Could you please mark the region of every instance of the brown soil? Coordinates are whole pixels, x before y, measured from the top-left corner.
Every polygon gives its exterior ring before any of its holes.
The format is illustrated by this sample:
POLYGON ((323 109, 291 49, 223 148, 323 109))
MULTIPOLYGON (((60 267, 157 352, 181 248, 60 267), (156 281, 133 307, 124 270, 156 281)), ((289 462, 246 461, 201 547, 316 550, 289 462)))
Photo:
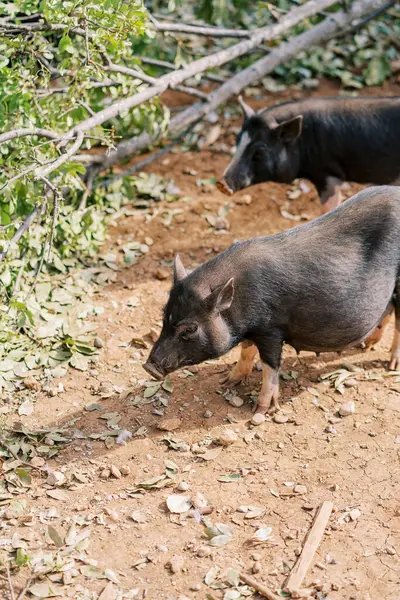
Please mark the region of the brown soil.
MULTIPOLYGON (((172 435, 191 444, 215 438, 227 425, 238 432, 238 441, 208 463, 192 454, 167 450, 152 403, 136 409, 117 394, 104 400, 96 394, 100 385, 129 386, 142 398, 146 375, 141 366, 149 351, 130 345, 131 339, 144 336, 161 321, 161 309, 168 295, 170 280, 158 281, 156 271, 179 252, 186 266, 195 266, 239 239, 275 232, 297 224, 281 216, 280 209, 287 201, 288 185, 261 184, 229 200, 216 190, 201 191, 195 180, 222 173, 229 156, 206 149, 199 152, 171 153, 149 166, 147 171, 174 178, 183 195, 193 199, 158 205, 149 223, 143 213, 121 219, 110 231, 108 246, 113 252, 132 239, 143 241, 148 236, 154 241, 148 254, 131 267, 120 271, 115 282, 92 299, 105 310, 95 321, 105 345, 95 369, 88 374, 72 370, 64 380, 65 392, 52 399, 41 392, 33 417, 21 419, 33 426, 70 424, 68 428, 90 434, 105 430, 100 415, 116 410, 122 417, 119 426, 133 432, 145 425, 146 433, 108 451, 102 441, 78 439, 51 461, 52 467, 86 470, 91 483, 71 492, 68 504, 41 497, 41 509, 57 504, 60 517, 54 525, 65 530, 70 517, 99 515, 106 507, 119 513, 119 520, 109 525, 93 522, 90 553, 100 564, 117 572, 125 589, 137 588, 150 599, 222 598, 222 591, 210 589, 202 582, 211 565, 251 570, 256 553, 262 569, 255 577, 277 590, 285 579, 284 572, 292 566, 320 501, 332 499, 336 510, 305 583, 319 582, 332 600, 400 600, 400 473, 399 460, 400 386, 385 374, 393 328, 391 324, 377 350, 365 352, 355 350, 342 355, 301 353, 300 358, 288 347, 284 351, 283 372, 298 371, 298 379, 281 381, 281 395, 289 421, 281 425, 269 420, 258 428, 250 427, 249 393, 260 388, 260 375, 255 369, 249 383, 237 389, 246 404, 235 409, 221 396, 220 373, 237 358, 237 350, 217 362, 201 365, 194 377, 172 376, 173 390, 165 410, 165 418, 181 417, 181 427, 172 435), (198 548, 207 546, 202 526, 190 517, 180 523, 172 522, 164 503, 173 488, 150 491, 138 498, 127 497, 126 488, 163 472, 165 459, 173 460, 180 468, 178 479, 189 482, 191 496, 200 491, 214 508, 211 520, 231 525, 234 539, 223 548, 213 548, 207 557, 198 548), (235 511, 241 504, 265 507, 266 514, 256 522, 273 528, 273 542, 252 549, 245 542, 254 533, 256 524, 235 511), (318 377, 346 362, 362 367, 354 387, 346 388, 342 396, 318 377), (210 228, 203 214, 214 214, 229 203, 229 232, 210 228), (100 480, 100 465, 129 465, 131 474, 120 479, 100 480), (334 418, 340 404, 354 400, 357 413, 342 419, 334 418), (184 557, 183 572, 173 575, 165 566, 174 555, 184 557), (128 516, 135 510, 147 512, 148 522, 136 525, 128 516), (356 521, 340 522, 340 517, 355 507, 362 513, 356 521), (163 210, 181 209, 170 225, 162 224, 163 210), (216 479, 226 473, 242 473, 239 482, 223 483, 216 479), (86 412, 83 407, 93 402, 102 404, 103 411, 86 412), (287 481, 306 486, 306 494, 296 494, 287 481), (236 203, 246 194, 252 195, 250 206, 236 203), (140 571, 133 565, 148 555, 149 561, 140 571), (187 168, 197 170, 196 176, 183 173, 187 168), (329 552, 336 561, 325 560, 329 552), (199 591, 190 590, 198 583, 199 591)), ((295 215, 319 216, 321 210, 314 189, 291 201, 288 210, 295 215)), ((271 96, 252 105, 259 106, 292 96, 293 91, 271 96)), ((319 88, 318 96, 338 92, 331 83, 319 88)), ((370 94, 399 93, 398 86, 389 89, 365 90, 370 94)), ((223 140, 233 142, 230 122, 224 131, 223 140)), ((93 580, 87 586, 94 590, 103 589, 104 583, 93 580)), ((37 501, 30 497, 29 504, 37 507, 37 501)), ((351 185, 348 196, 359 188, 351 185)))

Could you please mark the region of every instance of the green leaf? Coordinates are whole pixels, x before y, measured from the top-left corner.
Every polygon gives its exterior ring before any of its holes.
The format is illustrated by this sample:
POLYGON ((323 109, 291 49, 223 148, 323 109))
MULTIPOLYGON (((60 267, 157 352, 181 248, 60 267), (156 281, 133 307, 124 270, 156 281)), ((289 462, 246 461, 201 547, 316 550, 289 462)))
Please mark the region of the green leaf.
POLYGON ((240 474, 226 474, 218 477, 218 481, 226 483, 235 482, 240 481, 242 478, 240 474))
POLYGON ((363 72, 367 85, 375 86, 380 85, 390 76, 391 72, 391 66, 389 61, 386 56, 382 55, 374 56, 369 62, 367 67, 363 72))

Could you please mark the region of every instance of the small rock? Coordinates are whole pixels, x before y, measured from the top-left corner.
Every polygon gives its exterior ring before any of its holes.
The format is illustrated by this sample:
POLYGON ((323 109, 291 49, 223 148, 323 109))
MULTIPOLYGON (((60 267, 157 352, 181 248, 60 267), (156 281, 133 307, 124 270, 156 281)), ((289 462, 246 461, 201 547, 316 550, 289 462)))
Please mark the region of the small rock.
POLYGON ((376 437, 378 435, 377 432, 373 431, 369 431, 368 434, 371 437, 376 437))
POLYGON ((198 550, 197 552, 197 556, 201 558, 207 557, 211 555, 212 554, 212 550, 210 547, 206 546, 201 546, 198 550))
POLYGON ((258 552, 253 552, 250 556, 250 558, 256 562, 259 562, 261 560, 262 556, 262 554, 258 552))
POLYGON ((396 555, 396 551, 394 547, 390 546, 388 546, 385 548, 385 552, 389 555, 393 556, 396 555))
POLYGON ((120 479, 122 475, 120 470, 114 465, 110 465, 110 471, 113 476, 118 479, 120 479))
POLYGON ((328 425, 325 429, 324 431, 329 434, 335 435, 337 434, 337 430, 333 427, 330 425, 328 425))
POLYGON ((165 419, 158 424, 157 427, 159 430, 168 432, 173 431, 177 429, 181 426, 182 422, 180 419, 176 418, 173 418, 169 419, 165 419))
POLYGON ((339 410, 339 414, 343 417, 348 416, 355 413, 356 411, 355 405, 353 401, 349 401, 351 402, 346 403, 341 406, 339 410))
POLYGON ((252 567, 252 573, 255 574, 260 573, 261 569, 262 569, 261 564, 260 562, 255 562, 252 567))
POLYGON ((244 403, 243 399, 236 395, 229 399, 229 404, 234 407, 238 408, 242 406, 244 403))
POLYGON ((277 446, 279 450, 280 449, 284 449, 285 446, 283 442, 279 442, 277 446))
POLYGON ((358 509, 354 509, 349 512, 350 519, 353 521, 357 520, 361 515, 362 514, 360 510, 358 509))
POLYGON ((239 197, 235 200, 236 204, 241 205, 250 205, 252 201, 252 196, 249 194, 244 194, 244 195, 239 197))
POLYGON ((295 485, 293 489, 295 493, 301 494, 302 495, 307 494, 307 487, 303 485, 295 485))
POLYGON ((126 466, 121 466, 119 470, 120 470, 121 475, 126 476, 130 474, 130 467, 125 465, 126 466))
POLYGON ((192 585, 190 588, 191 591, 200 591, 201 589, 201 584, 197 583, 197 584, 192 585))
POLYGON ((213 412, 209 410, 208 410, 204 412, 203 417, 209 419, 207 418, 211 418, 213 416, 213 412))
POLYGON ((331 489, 329 490, 335 492, 339 490, 340 489, 338 484, 337 483, 333 484, 329 489, 331 489))
POLYGON ((155 274, 155 275, 158 280, 164 280, 170 277, 170 271, 165 268, 159 267, 161 268, 158 268, 155 274))
POLYGON ((94 346, 99 349, 104 347, 104 341, 99 337, 95 337, 94 342, 94 346))
POLYGON ((307 503, 309 504, 305 504, 301 507, 305 510, 310 511, 314 509, 314 506, 315 505, 307 503))
POLYGON ((52 486, 61 486, 66 482, 66 478, 64 474, 58 471, 54 471, 49 473, 47 478, 46 483, 52 486))
POLYGON ((334 591, 340 591, 341 588, 340 585, 333 583, 331 585, 331 590, 334 591))
POLYGON ((182 572, 183 568, 184 558, 176 555, 175 557, 174 555, 166 565, 173 574, 177 574, 181 572, 182 572))
POLYGON ((108 479, 111 475, 111 470, 108 468, 104 468, 106 469, 102 469, 100 473, 100 478, 103 479, 108 479))
POLYGON ((222 431, 218 439, 219 443, 224 446, 228 446, 236 442, 238 438, 236 432, 231 429, 224 429, 226 430, 222 431))
POLYGON ((274 423, 283 424, 288 422, 288 416, 281 414, 275 414, 273 418, 274 423))
POLYGON ((325 560, 326 564, 337 564, 337 562, 333 555, 331 553, 327 553, 325 556, 325 560))
POLYGON ((37 456, 36 456, 31 459, 30 464, 34 467, 40 468, 40 467, 44 466, 45 462, 45 459, 41 457, 37 456))
POLYGON ((180 491, 188 491, 190 487, 188 482, 184 481, 181 481, 179 484, 177 489, 180 491))
POLYGON ((251 420, 251 424, 257 426, 263 424, 266 420, 266 416, 260 413, 255 413, 257 414, 254 414, 251 420))

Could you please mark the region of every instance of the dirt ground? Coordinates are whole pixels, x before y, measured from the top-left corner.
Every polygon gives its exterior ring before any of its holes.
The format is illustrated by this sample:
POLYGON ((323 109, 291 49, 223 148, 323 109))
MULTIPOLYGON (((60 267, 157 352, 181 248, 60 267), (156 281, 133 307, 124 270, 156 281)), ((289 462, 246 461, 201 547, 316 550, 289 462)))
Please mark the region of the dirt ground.
MULTIPOLYGON (((78 470, 87 480, 69 487, 69 500, 61 503, 46 496, 37 475, 26 500, 33 512, 56 506, 59 515, 51 523, 64 533, 73 520, 92 524, 89 553, 101 566, 114 570, 125 590, 138 589, 136 597, 164 600, 222 598, 226 590, 209 588, 203 580, 211 567, 219 567, 222 575, 230 567, 248 572, 274 590, 280 589, 300 550, 317 508, 323 500, 333 500, 335 512, 305 581, 320 597, 335 600, 400 600, 400 392, 399 377, 388 377, 386 369, 393 327, 392 323, 379 346, 371 351, 352 350, 342 355, 301 353, 298 357, 289 347, 284 350, 281 389, 283 424, 270 419, 258 427, 251 426, 250 397, 260 390, 261 375, 255 368, 250 381, 235 390, 245 403, 238 409, 230 405, 219 382, 222 373, 237 360, 237 349, 220 360, 201 365, 194 373, 179 372, 171 376, 173 393, 161 390, 161 402, 142 404, 146 375, 142 367, 151 346, 147 336, 152 328, 159 330, 161 311, 168 294, 170 279, 158 280, 158 269, 167 269, 178 251, 187 267, 195 267, 237 240, 272 233, 296 225, 296 221, 282 216, 281 209, 308 219, 320 215, 319 201, 312 186, 288 200, 293 187, 264 183, 228 199, 211 186, 197 187, 196 180, 220 175, 230 158, 226 154, 208 149, 197 152, 169 153, 149 166, 146 171, 173 178, 184 198, 172 204, 159 203, 150 218, 139 212, 119 220, 109 231, 108 251, 116 252, 129 240, 152 241, 149 252, 133 266, 117 272, 117 281, 91 299, 105 311, 94 320, 104 344, 94 369, 85 373, 72 370, 62 381, 65 391, 51 398, 43 392, 37 393, 34 415, 19 419, 32 427, 65 426, 76 439, 48 464, 68 475, 78 470), (208 518, 232 527, 232 540, 221 548, 209 546, 197 514, 180 519, 168 511, 164 501, 172 493, 194 496, 200 491, 214 511, 208 518), (105 429, 103 414, 118 412, 120 428, 136 434, 124 444, 107 449, 104 442, 88 437, 105 429), (133 485, 165 472, 164 460, 172 460, 179 468, 174 487, 132 493, 133 485), (238 440, 208 462, 197 451, 217 438, 226 427, 236 430, 238 440), (341 395, 324 376, 342 365, 359 367, 341 395), (212 228, 203 215, 213 215, 226 206, 229 229, 212 228), (247 543, 258 527, 272 527, 272 541, 254 546, 247 543), (129 467, 129 475, 101 479, 101 471, 108 466, 129 467), (165 419, 180 418, 180 427, 168 435, 156 427, 165 419), (266 509, 261 516, 249 520, 237 507, 250 505, 266 509), (355 402, 356 413, 343 418, 336 416, 341 404, 355 402), (163 439, 167 435, 185 442, 184 451, 169 449, 163 439), (241 476, 227 483, 217 479, 228 473, 241 476), (164 210, 179 209, 168 225, 164 210), (184 561, 173 574, 167 563, 179 563, 178 556, 184 561), (132 341, 135 337, 147 339, 147 349, 132 341), (85 411, 92 402, 100 405, 101 410, 85 411), (177 491, 180 482, 187 482, 188 491, 177 491), (133 512, 140 513, 139 523, 130 518, 133 512)), ((266 96, 252 105, 260 106, 293 96, 291 92, 266 96)), ((239 120, 226 124, 220 142, 234 143, 231 126, 239 126, 239 120)), ((90 590, 99 591, 106 587, 103 579, 84 583, 90 590)), ((320 87, 316 95, 338 92, 331 84, 320 87)), ((34 539, 41 537, 46 526, 38 521, 34 539)), ((378 94, 399 93, 399 86, 380 90, 378 94)), ((348 196, 359 188, 353 185, 345 192, 348 196)))

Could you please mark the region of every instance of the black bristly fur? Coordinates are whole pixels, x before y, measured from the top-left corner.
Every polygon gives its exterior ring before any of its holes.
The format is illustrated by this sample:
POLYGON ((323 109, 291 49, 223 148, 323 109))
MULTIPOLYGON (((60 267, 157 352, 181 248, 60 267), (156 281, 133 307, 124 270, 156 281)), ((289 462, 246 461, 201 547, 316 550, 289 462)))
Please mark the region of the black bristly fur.
POLYGON ((279 368, 283 342, 292 345, 296 350, 339 351, 366 338, 380 322, 391 303, 396 304, 395 292, 400 283, 400 188, 387 186, 366 189, 335 210, 314 221, 277 234, 236 243, 213 259, 199 267, 173 286, 166 308, 163 330, 148 359, 163 374, 184 366, 220 356, 245 339, 255 342, 263 362, 275 370, 279 368), (229 305, 229 293, 225 294, 224 302, 227 309, 219 310, 214 292, 220 288, 232 291, 232 301, 229 305), (189 327, 189 339, 182 340, 177 332, 189 327), (233 277, 233 287, 226 287, 233 277))
POLYGON ((379 185, 393 184, 396 180, 400 181, 400 97, 381 98, 315 98, 273 106, 245 120, 237 140, 239 144, 245 133, 249 136, 250 142, 239 159, 234 157, 224 176, 227 185, 233 192, 266 180, 289 184, 296 178, 306 178, 315 185, 323 202, 327 199, 324 194, 327 190, 329 179, 334 178, 338 180, 379 185), (279 124, 299 115, 304 116, 300 136, 291 143, 282 142, 271 124, 271 118, 279 124))

